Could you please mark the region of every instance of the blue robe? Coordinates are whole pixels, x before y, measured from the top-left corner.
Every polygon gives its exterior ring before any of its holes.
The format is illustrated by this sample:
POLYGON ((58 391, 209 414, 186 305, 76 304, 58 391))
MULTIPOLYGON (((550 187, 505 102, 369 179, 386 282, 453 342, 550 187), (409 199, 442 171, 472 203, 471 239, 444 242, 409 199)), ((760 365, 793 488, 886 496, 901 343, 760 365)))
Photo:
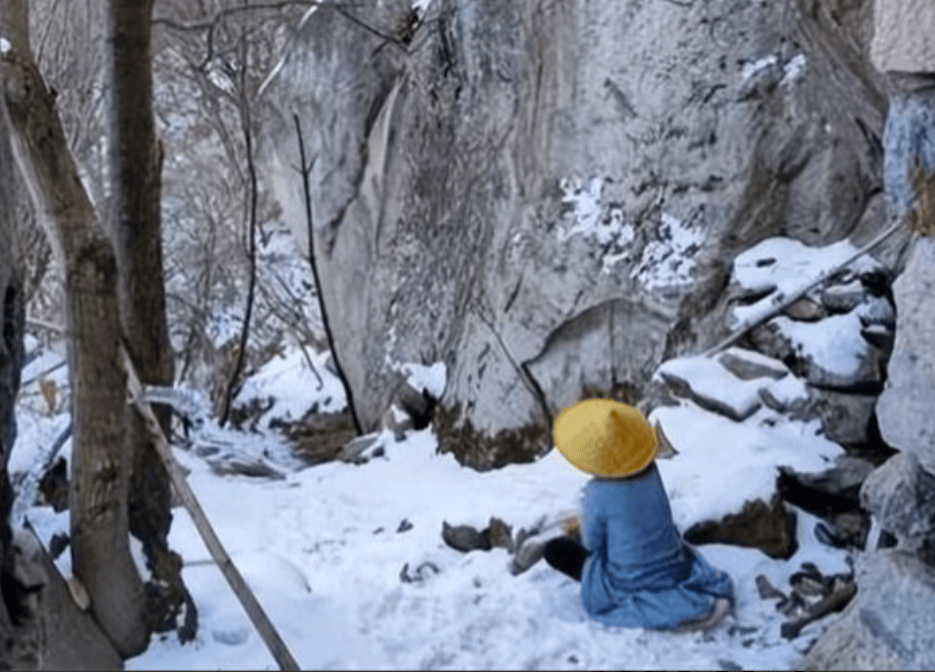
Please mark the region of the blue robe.
POLYGON ((593 479, 585 485, 583 507, 583 539, 590 553, 583 567, 581 585, 582 604, 589 616, 610 626, 641 627, 649 629, 668 629, 707 616, 711 611, 718 596, 734 600, 733 583, 728 575, 711 567, 704 558, 685 543, 673 522, 669 502, 657 468, 654 463, 635 477, 623 479, 593 479))

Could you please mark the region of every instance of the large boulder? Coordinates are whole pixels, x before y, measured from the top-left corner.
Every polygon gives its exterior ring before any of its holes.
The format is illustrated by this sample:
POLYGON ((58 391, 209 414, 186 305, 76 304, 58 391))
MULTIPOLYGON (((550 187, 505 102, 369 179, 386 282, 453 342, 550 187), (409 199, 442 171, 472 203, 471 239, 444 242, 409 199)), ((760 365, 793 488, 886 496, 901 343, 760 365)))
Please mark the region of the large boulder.
POLYGON ((858 591, 856 598, 849 604, 840 620, 823 633, 794 669, 810 670, 880 670, 935 669, 935 611, 931 608, 935 597, 935 570, 906 551, 887 550, 862 554, 858 557, 855 568, 858 591))
POLYGON ((902 451, 914 453, 924 469, 935 474, 935 321, 931 318, 935 313, 935 240, 922 238, 913 243, 905 269, 893 284, 897 313, 896 338, 889 363, 886 386, 877 403, 877 416, 882 437, 890 445, 902 451))
POLYGON ((878 519, 881 528, 895 537, 901 549, 915 553, 924 560, 935 566, 935 476, 920 467, 918 460, 912 453, 904 452, 892 456, 881 466, 871 473, 861 487, 860 494, 862 505, 878 519))
MULTIPOLYGON (((878 232, 885 214, 880 197, 881 134, 885 104, 882 77, 867 60, 872 16, 869 3, 754 2, 621 2, 617 0, 538 2, 434 0, 416 32, 400 31, 401 3, 383 2, 358 10, 375 29, 398 39, 388 42, 325 5, 308 14, 282 64, 264 86, 272 129, 260 157, 287 219, 304 240, 306 222, 292 115, 297 113, 305 130, 308 156, 313 157, 311 205, 324 302, 364 432, 374 430, 391 402, 390 375, 402 362, 445 362, 449 381, 434 414, 441 449, 480 469, 535 458, 550 447, 550 418, 565 405, 587 395, 608 395, 636 403, 662 359, 703 349, 723 335, 729 261, 740 251, 769 236, 785 235, 816 246, 847 238, 859 246, 878 232)), ((881 249, 886 264, 906 243, 902 233, 881 249)))
POLYGON ((884 71, 913 72, 927 71, 935 73, 935 4, 927 0, 875 0, 873 35, 870 52, 872 61, 877 68, 884 71))

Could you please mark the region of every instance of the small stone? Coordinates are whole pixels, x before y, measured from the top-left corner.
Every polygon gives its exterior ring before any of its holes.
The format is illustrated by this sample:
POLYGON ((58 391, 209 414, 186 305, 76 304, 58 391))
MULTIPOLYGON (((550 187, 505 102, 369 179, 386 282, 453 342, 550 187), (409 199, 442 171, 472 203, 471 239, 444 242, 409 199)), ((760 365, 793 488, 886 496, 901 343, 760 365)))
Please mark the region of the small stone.
POLYGON ((764 377, 778 380, 789 374, 789 370, 783 362, 755 351, 736 347, 730 347, 717 357, 721 365, 741 380, 750 380, 764 377))
POLYGON ((827 287, 821 294, 821 301, 824 306, 830 313, 841 314, 849 312, 858 306, 865 299, 865 290, 859 279, 855 279, 850 282, 845 284, 837 284, 827 287))
POLYGON ((491 546, 489 539, 483 534, 474 528, 468 525, 450 526, 447 522, 443 521, 442 537, 446 544, 458 551, 465 552, 476 550, 490 550, 491 546))
POLYGON ((785 315, 795 320, 809 322, 814 322, 826 317, 826 312, 821 304, 808 298, 804 297, 792 303, 783 311, 785 315))
POLYGON ((886 352, 891 352, 895 341, 895 332, 890 328, 882 324, 871 324, 861 329, 861 334, 864 339, 873 346, 878 348, 886 352))
POLYGON ((761 574, 756 576, 755 582, 758 594, 761 599, 772 599, 779 598, 784 600, 788 598, 771 584, 765 575, 761 574))
POLYGON ((654 427, 657 439, 657 448, 656 459, 669 459, 678 454, 678 452, 665 432, 661 423, 656 419, 654 427))
POLYGON ((491 516, 486 533, 490 543, 493 548, 503 548, 511 552, 513 551, 513 543, 511 527, 502 520, 491 516))

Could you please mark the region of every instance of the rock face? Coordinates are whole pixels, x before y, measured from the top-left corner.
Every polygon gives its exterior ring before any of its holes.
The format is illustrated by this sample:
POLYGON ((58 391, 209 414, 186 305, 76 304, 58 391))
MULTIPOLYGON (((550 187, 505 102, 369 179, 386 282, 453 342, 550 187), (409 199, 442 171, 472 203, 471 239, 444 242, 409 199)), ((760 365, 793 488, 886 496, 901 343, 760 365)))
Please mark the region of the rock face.
POLYGON ((905 270, 893 284, 897 313, 896 335, 893 352, 888 367, 888 379, 884 390, 877 403, 877 414, 881 433, 886 442, 897 449, 915 454, 923 468, 935 474, 935 371, 935 322, 932 318, 935 313, 935 240, 922 238, 916 241, 911 249, 905 270))
POLYGON ((879 70, 909 72, 928 71, 935 72, 935 4, 924 0, 876 0, 874 15, 874 31, 870 52, 873 63, 879 70))
POLYGON ((797 665, 795 669, 818 670, 846 670, 869 669, 882 670, 935 669, 935 614, 931 607, 935 594, 935 570, 906 551, 889 550, 860 555, 856 564, 857 597, 847 607, 841 620, 827 630, 797 665))
MULTIPOLYGON (((873 237, 882 223, 880 136, 885 105, 881 76, 867 60, 872 15, 869 3, 820 3, 792 0, 759 3, 722 0, 700 3, 619 1, 534 2, 433 0, 421 25, 411 34, 404 3, 384 2, 359 10, 369 24, 401 41, 386 42, 326 5, 309 13, 282 64, 264 86, 273 131, 262 153, 265 172, 290 224, 304 236, 305 208, 298 176, 294 113, 305 128, 307 155, 316 157, 311 179, 315 248, 339 358, 347 374, 364 431, 373 431, 391 402, 387 379, 399 362, 446 363, 449 381, 434 414, 440 447, 479 469, 533 458, 549 448, 551 415, 567 404, 592 394, 639 401, 656 366, 667 356, 704 349, 724 333, 726 262, 759 239, 782 234, 815 246, 847 237, 859 245, 873 237)), ((885 264, 903 247, 904 237, 884 248, 885 264)))

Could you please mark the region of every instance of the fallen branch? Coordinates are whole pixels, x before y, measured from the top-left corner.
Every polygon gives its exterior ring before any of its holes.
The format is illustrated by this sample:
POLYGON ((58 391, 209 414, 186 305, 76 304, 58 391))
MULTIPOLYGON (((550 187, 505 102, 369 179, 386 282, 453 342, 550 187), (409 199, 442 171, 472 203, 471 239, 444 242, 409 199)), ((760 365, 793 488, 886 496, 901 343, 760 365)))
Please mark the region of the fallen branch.
POLYGON ((143 389, 131 360, 125 348, 121 346, 120 355, 127 374, 127 387, 130 401, 139 411, 152 435, 157 452, 162 459, 178 496, 190 515, 203 541, 281 670, 299 670, 300 667, 221 543, 172 453, 172 449, 150 405, 143 400, 143 389))
POLYGON ((732 344, 754 327, 771 318, 793 303, 810 290, 826 281, 846 266, 850 264, 887 238, 901 226, 902 220, 897 219, 892 225, 846 260, 827 269, 821 273, 814 279, 789 293, 788 295, 778 292, 768 303, 766 309, 750 316, 734 329, 730 335, 703 353, 704 357, 710 357, 732 344))

